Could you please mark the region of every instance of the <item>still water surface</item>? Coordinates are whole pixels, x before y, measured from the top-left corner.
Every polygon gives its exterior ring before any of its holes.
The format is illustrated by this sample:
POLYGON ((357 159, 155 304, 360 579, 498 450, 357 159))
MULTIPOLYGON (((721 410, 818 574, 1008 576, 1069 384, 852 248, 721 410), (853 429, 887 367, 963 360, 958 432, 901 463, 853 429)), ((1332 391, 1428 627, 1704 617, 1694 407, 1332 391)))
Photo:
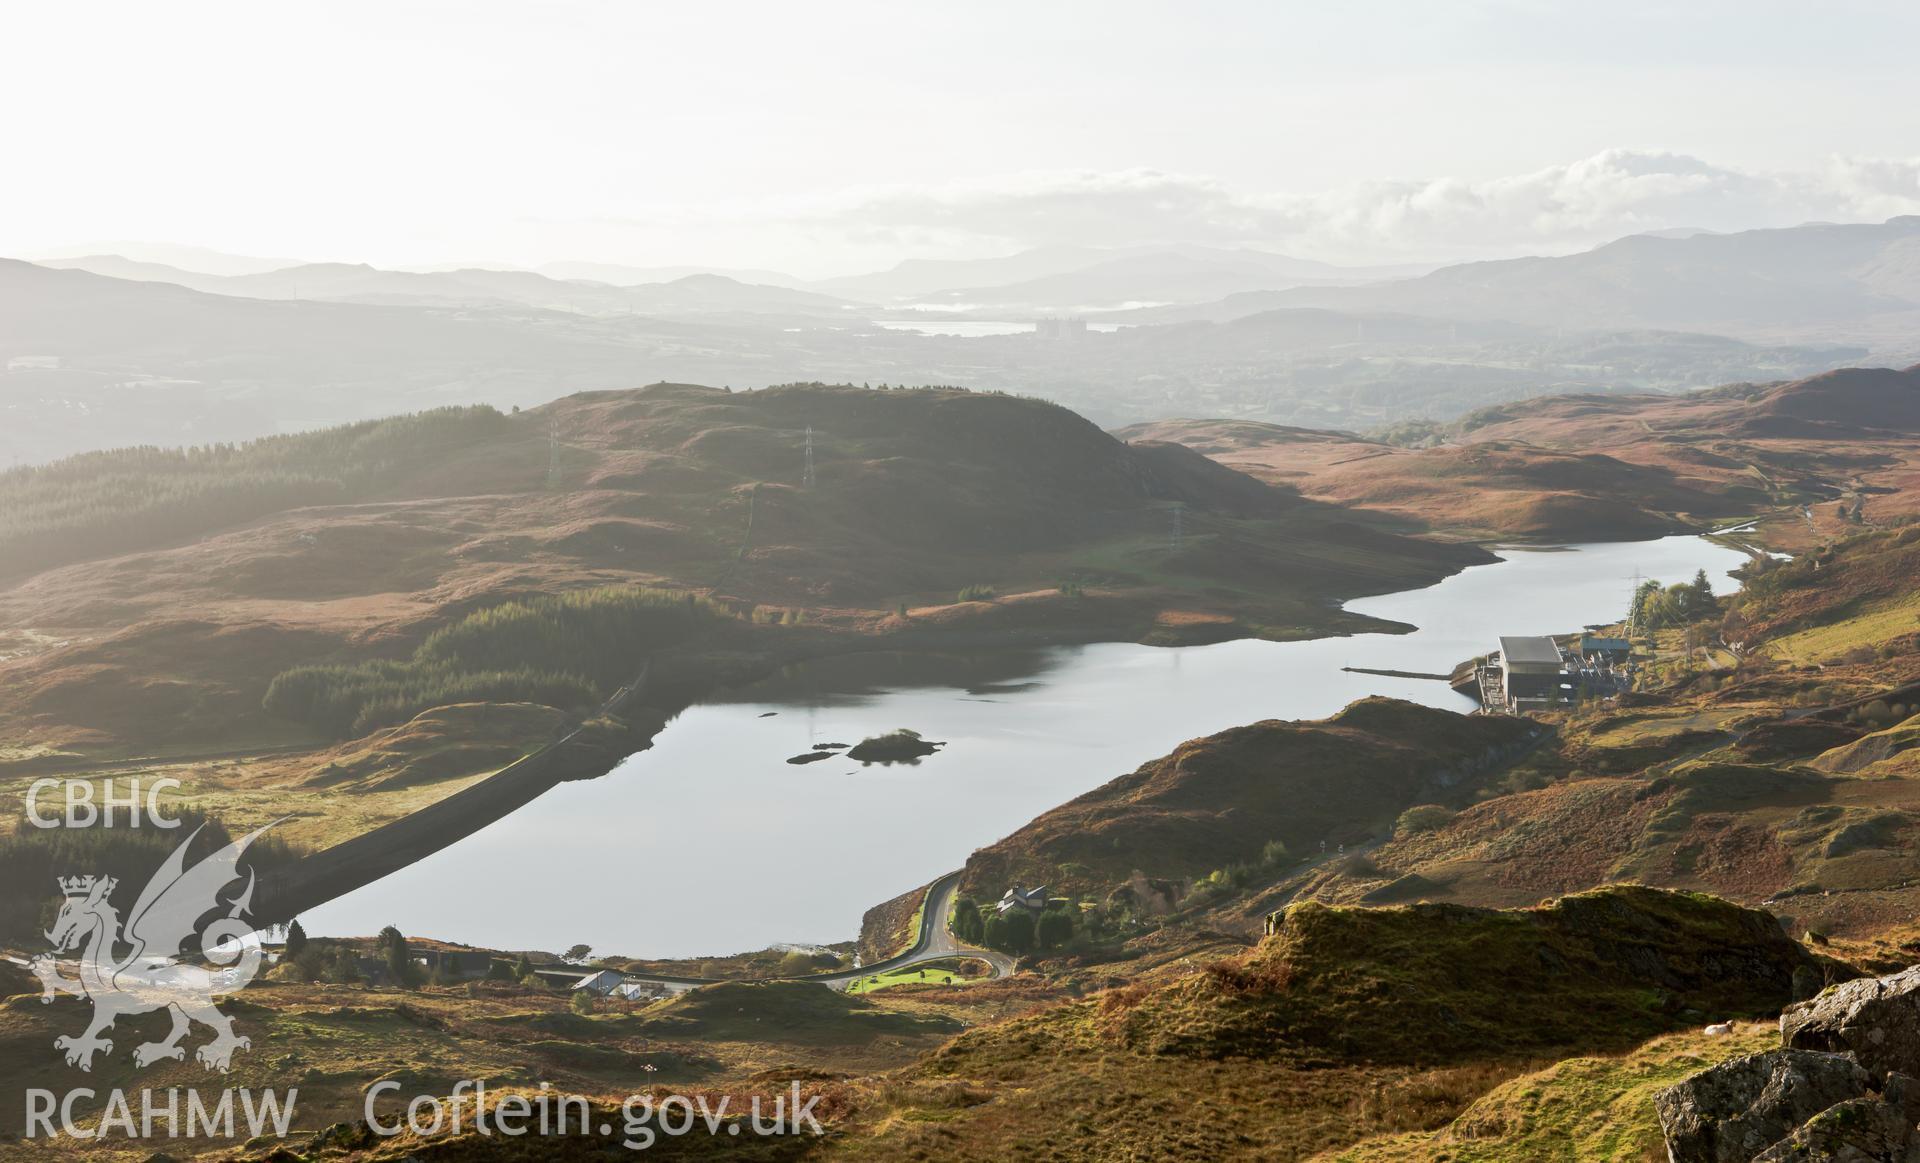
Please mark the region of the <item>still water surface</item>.
POLYGON ((603 779, 562 784, 508 818, 302 919, 311 934, 359 935, 396 923, 403 932, 500 948, 560 949, 585 941, 604 954, 668 957, 726 954, 784 941, 822 942, 853 938, 865 908, 961 866, 970 852, 1011 832, 1035 816, 1171 750, 1180 741, 1260 719, 1321 717, 1364 695, 1382 694, 1465 711, 1474 705, 1439 682, 1347 673, 1344 666, 1438 673, 1490 648, 1498 635, 1563 633, 1622 615, 1636 572, 1671 584, 1705 567, 1722 593, 1744 556, 1698 537, 1674 537, 1648 542, 1583 545, 1564 551, 1502 551, 1504 561, 1467 570, 1426 589, 1352 601, 1351 610, 1420 627, 1415 633, 1280 643, 1246 641, 1173 649, 1116 643, 948 656, 869 654, 813 662, 683 712, 654 742, 603 779), (948 746, 914 766, 865 766, 843 758, 798 767, 784 761, 820 742, 851 743, 902 726, 948 746))
MULTIPOLYGON (((979 338, 1034 333, 1037 325, 1032 321, 923 320, 876 320, 877 325, 884 329, 911 332, 933 336, 979 338)), ((1117 332, 1123 326, 1118 324, 1088 322, 1085 327, 1092 332, 1117 332)))

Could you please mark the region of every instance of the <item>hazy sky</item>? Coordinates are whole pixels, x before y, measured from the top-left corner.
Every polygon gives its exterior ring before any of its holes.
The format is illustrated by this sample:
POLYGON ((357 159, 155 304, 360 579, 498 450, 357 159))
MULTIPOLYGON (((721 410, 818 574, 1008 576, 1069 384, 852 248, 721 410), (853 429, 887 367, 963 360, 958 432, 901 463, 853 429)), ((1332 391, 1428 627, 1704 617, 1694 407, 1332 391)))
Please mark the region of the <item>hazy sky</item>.
POLYGON ((775 267, 806 276, 852 273, 915 255, 972 258, 1040 244, 1186 241, 1259 246, 1339 261, 1386 261, 1569 250, 1634 230, 1683 225, 1723 229, 1920 212, 1920 87, 1910 59, 1920 36, 1920 6, 1910 2, 1353 0, 1184 2, 740 3, 702 5, 572 0, 159 4, 142 1, 11 4, 0 17, 0 254, 22 254, 95 239, 168 240, 248 253, 395 265, 469 260, 530 265, 550 259, 775 267))

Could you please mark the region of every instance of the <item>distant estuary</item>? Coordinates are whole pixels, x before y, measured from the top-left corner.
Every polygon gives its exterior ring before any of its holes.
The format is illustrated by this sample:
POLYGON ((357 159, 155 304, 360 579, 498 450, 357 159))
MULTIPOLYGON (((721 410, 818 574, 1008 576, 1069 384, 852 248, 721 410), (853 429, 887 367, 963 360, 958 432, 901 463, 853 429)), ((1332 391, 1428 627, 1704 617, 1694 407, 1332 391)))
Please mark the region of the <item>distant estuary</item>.
POLYGON ((1246 641, 1173 649, 1118 643, 959 655, 856 654, 805 664, 685 711, 655 741, 602 779, 561 784, 518 812, 398 873, 323 906, 303 919, 314 933, 371 934, 390 922, 404 931, 501 948, 561 949, 582 941, 609 955, 684 957, 733 953, 781 942, 851 939, 865 908, 961 866, 971 850, 1005 836, 1038 814, 1167 752, 1184 740, 1260 719, 1321 717, 1372 693, 1467 711, 1474 705, 1441 682, 1342 669, 1438 673, 1489 649, 1498 635, 1566 633, 1622 615, 1636 575, 1678 583, 1704 567, 1723 593, 1744 555, 1700 538, 1682 536, 1647 542, 1586 545, 1559 552, 1501 550, 1504 561, 1467 570, 1429 588, 1350 602, 1351 610, 1420 627, 1415 633, 1280 643, 1246 641), (859 763, 850 748, 905 729, 931 743, 910 763, 859 763))

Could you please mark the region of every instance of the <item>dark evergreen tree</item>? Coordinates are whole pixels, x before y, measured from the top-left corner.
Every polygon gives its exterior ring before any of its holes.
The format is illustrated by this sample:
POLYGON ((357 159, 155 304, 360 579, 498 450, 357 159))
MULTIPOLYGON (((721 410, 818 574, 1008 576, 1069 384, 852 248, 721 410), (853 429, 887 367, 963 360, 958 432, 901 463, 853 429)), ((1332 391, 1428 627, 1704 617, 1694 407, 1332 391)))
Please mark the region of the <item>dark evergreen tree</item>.
POLYGON ((1040 915, 1035 927, 1035 944, 1042 949, 1056 949, 1070 940, 1075 930, 1075 917, 1067 908, 1049 908, 1040 915))
POLYGON ((394 984, 403 988, 412 988, 419 983, 419 973, 413 962, 407 940, 396 927, 389 925, 381 930, 376 940, 376 948, 383 951, 388 972, 394 984))
POLYGON ((1035 935, 1035 921, 1031 912, 1024 908, 1018 908, 1010 911, 1005 920, 1005 943, 1002 947, 1005 951, 1016 954, 1024 954, 1033 950, 1035 935))
POLYGON ((955 901, 950 929, 959 940, 978 945, 984 938, 984 922, 977 904, 969 897, 962 896, 955 901))

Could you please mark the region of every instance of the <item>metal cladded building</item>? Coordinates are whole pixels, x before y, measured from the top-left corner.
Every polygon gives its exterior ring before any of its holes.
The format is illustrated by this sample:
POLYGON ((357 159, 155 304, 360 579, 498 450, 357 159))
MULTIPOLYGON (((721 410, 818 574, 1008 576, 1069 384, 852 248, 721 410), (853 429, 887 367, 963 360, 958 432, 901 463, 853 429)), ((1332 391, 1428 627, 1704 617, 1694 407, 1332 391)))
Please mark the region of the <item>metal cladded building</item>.
POLYGON ((1562 690, 1564 664, 1560 649, 1553 638, 1545 636, 1503 636, 1499 638, 1502 688, 1507 706, 1514 708, 1565 701, 1565 694, 1562 690))
POLYGON ((1581 636, 1574 651, 1590 663, 1602 661, 1616 665, 1624 664, 1631 659, 1632 643, 1625 638, 1607 637, 1589 634, 1581 636))

